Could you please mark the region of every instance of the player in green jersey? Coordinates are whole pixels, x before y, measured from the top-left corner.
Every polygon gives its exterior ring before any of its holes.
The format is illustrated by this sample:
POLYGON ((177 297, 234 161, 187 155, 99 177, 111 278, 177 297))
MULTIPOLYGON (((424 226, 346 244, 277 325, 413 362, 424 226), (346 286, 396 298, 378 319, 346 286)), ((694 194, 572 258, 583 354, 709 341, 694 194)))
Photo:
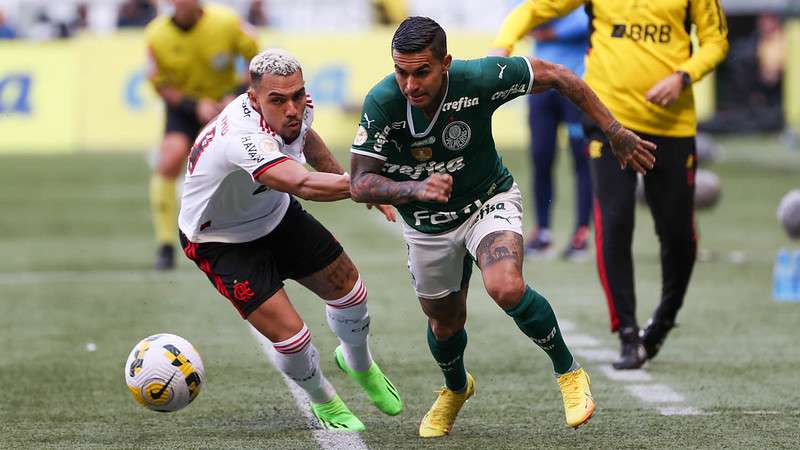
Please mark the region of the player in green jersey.
POLYGON ((567 424, 576 428, 591 418, 595 407, 586 373, 573 358, 562 337, 555 315, 547 300, 524 282, 522 275, 523 249, 521 193, 496 151, 491 131, 491 117, 496 108, 518 96, 553 88, 569 98, 603 128, 621 165, 643 172, 653 167, 655 146, 622 127, 583 81, 561 66, 526 57, 491 57, 473 60, 455 60, 447 53, 445 32, 435 21, 422 17, 410 17, 400 24, 391 42, 395 73, 382 80, 368 93, 351 153, 351 194, 354 201, 396 205, 403 219, 403 234, 408 247, 408 260, 415 291, 429 320, 428 337, 429 348, 443 372, 446 386, 420 424, 420 437, 444 436, 450 431, 463 404, 474 392, 474 379, 464 368, 466 298, 473 260, 477 260, 488 295, 515 321, 519 328, 548 354, 552 361, 564 402, 567 424))

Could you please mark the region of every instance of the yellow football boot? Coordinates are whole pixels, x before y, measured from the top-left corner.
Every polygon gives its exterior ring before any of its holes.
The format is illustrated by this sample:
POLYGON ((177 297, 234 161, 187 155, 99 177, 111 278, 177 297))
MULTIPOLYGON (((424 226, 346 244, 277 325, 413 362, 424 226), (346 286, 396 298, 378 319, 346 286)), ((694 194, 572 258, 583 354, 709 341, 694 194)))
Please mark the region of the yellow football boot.
POLYGON ((576 370, 568 372, 558 377, 558 382, 562 394, 567 425, 571 427, 577 428, 590 420, 595 410, 595 404, 590 389, 590 380, 588 375, 582 367, 576 370))
POLYGON ((445 436, 449 433, 453 426, 457 416, 464 403, 474 394, 475 390, 473 377, 467 372, 467 389, 462 393, 457 393, 444 387, 439 390, 439 396, 421 421, 419 429, 419 435, 424 438, 445 436))

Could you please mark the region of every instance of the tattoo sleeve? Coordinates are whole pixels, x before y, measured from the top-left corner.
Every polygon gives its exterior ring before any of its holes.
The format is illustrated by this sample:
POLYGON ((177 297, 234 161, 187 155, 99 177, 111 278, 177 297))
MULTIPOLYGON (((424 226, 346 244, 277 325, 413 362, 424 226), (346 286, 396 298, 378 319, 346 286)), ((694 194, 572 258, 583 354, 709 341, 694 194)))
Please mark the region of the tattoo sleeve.
POLYGON ((532 58, 531 62, 535 74, 533 87, 535 92, 539 92, 549 89, 554 89, 571 100, 579 108, 595 121, 608 136, 610 131, 617 132, 621 127, 611 113, 587 84, 571 71, 560 65, 547 62, 543 60, 532 58))
POLYGON ((363 155, 351 154, 351 196, 354 201, 362 203, 389 204, 395 205, 408 203, 415 200, 415 193, 422 183, 413 181, 400 182, 394 181, 379 174, 383 164, 381 160, 363 155))
POLYGON ((337 174, 344 174, 344 169, 335 158, 319 135, 311 128, 308 132, 303 152, 308 162, 316 171, 337 174))

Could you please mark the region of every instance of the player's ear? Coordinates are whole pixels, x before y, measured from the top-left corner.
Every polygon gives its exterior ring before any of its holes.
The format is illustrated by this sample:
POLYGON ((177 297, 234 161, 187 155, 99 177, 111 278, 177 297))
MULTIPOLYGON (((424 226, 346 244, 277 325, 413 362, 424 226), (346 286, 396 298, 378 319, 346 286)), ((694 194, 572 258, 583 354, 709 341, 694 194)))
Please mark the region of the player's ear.
POLYGON ((448 71, 452 62, 452 54, 448 54, 444 57, 443 62, 443 71, 446 72, 448 71))
POLYGON ((249 87, 247 92, 249 100, 253 104, 254 108, 260 112, 260 104, 259 104, 257 96, 255 95, 255 91, 253 86, 252 86, 250 87, 249 87))

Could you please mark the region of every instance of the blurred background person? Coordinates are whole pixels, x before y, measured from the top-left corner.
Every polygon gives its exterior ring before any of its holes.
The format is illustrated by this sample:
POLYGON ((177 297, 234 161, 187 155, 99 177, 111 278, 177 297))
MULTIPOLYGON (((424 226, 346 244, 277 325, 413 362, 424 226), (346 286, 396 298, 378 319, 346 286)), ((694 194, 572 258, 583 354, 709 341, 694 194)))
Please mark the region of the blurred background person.
POLYGON ((713 133, 745 133, 782 131, 785 125, 784 108, 784 71, 786 66, 787 44, 782 19, 777 14, 765 13, 754 17, 743 18, 750 24, 747 34, 731 39, 731 48, 729 57, 718 69, 718 77, 717 111, 711 119, 698 125, 701 131, 713 133), (738 92, 734 97, 729 92, 738 92))
MULTIPOLYGON (((528 119, 531 135, 530 153, 533 166, 533 185, 536 225, 530 234, 525 249, 526 256, 536 258, 552 256, 553 250, 551 228, 551 208, 554 198, 553 167, 556 157, 558 130, 560 124, 564 124, 567 130, 570 150, 574 161, 576 214, 574 231, 562 254, 567 259, 577 260, 587 258, 590 215, 592 198, 590 172, 586 144, 581 123, 581 112, 571 101, 553 89, 529 97, 529 112, 528 119)), ((588 46, 589 23, 584 8, 580 7, 564 17, 549 22, 532 30, 530 36, 536 41, 534 54, 539 58, 562 65, 582 77, 584 70, 584 59, 588 46)))
POLYGON ((158 247, 155 265, 156 270, 174 269, 174 246, 177 239, 177 205, 175 183, 184 168, 184 161, 197 134, 204 125, 216 116, 232 98, 246 90, 236 69, 235 60, 239 55, 248 62, 258 51, 258 43, 246 24, 242 23, 236 13, 225 7, 210 4, 202 5, 199 0, 171 0, 175 14, 160 16, 147 26, 145 33, 150 61, 150 81, 166 105, 166 119, 165 132, 150 185, 151 210, 158 247))
POLYGON ((249 3, 246 16, 247 22, 256 27, 264 27, 268 25, 267 16, 265 10, 265 5, 263 0, 253 0, 249 3))
POLYGON ((127 0, 120 5, 118 14, 117 25, 120 28, 124 28, 129 27, 133 28, 144 27, 157 16, 157 9, 152 0, 127 0))
POLYGON ((15 28, 9 24, 6 18, 3 10, 0 10, 0 39, 4 39, 8 40, 17 38, 17 33, 15 28))
MULTIPOLYGON (((641 334, 637 321, 632 246, 635 212, 636 173, 629 169, 620 177, 619 168, 599 125, 586 121, 595 205, 595 232, 598 274, 607 299, 611 330, 618 333, 621 344, 620 358, 612 364, 615 369, 636 369, 658 353, 683 303, 696 259, 697 243, 694 220, 694 181, 696 169, 696 114, 692 84, 707 74, 724 59, 728 49, 726 18, 717 0, 694 0, 687 5, 669 0, 627 2, 621 10, 617 0, 596 0, 591 3, 591 50, 586 59, 586 80, 625 127, 657 145, 655 168, 644 176, 646 198, 653 218, 660 245, 662 280, 661 300, 641 334), (700 46, 693 50, 690 32, 694 23, 700 46)), ((583 0, 527 0, 507 16, 495 41, 496 53, 509 53, 516 41, 532 29, 556 17, 563 16, 582 5, 583 0)))
POLYGON ((371 1, 375 16, 375 22, 378 24, 388 26, 398 24, 406 18, 408 14, 408 6, 406 0, 373 0, 371 1))

